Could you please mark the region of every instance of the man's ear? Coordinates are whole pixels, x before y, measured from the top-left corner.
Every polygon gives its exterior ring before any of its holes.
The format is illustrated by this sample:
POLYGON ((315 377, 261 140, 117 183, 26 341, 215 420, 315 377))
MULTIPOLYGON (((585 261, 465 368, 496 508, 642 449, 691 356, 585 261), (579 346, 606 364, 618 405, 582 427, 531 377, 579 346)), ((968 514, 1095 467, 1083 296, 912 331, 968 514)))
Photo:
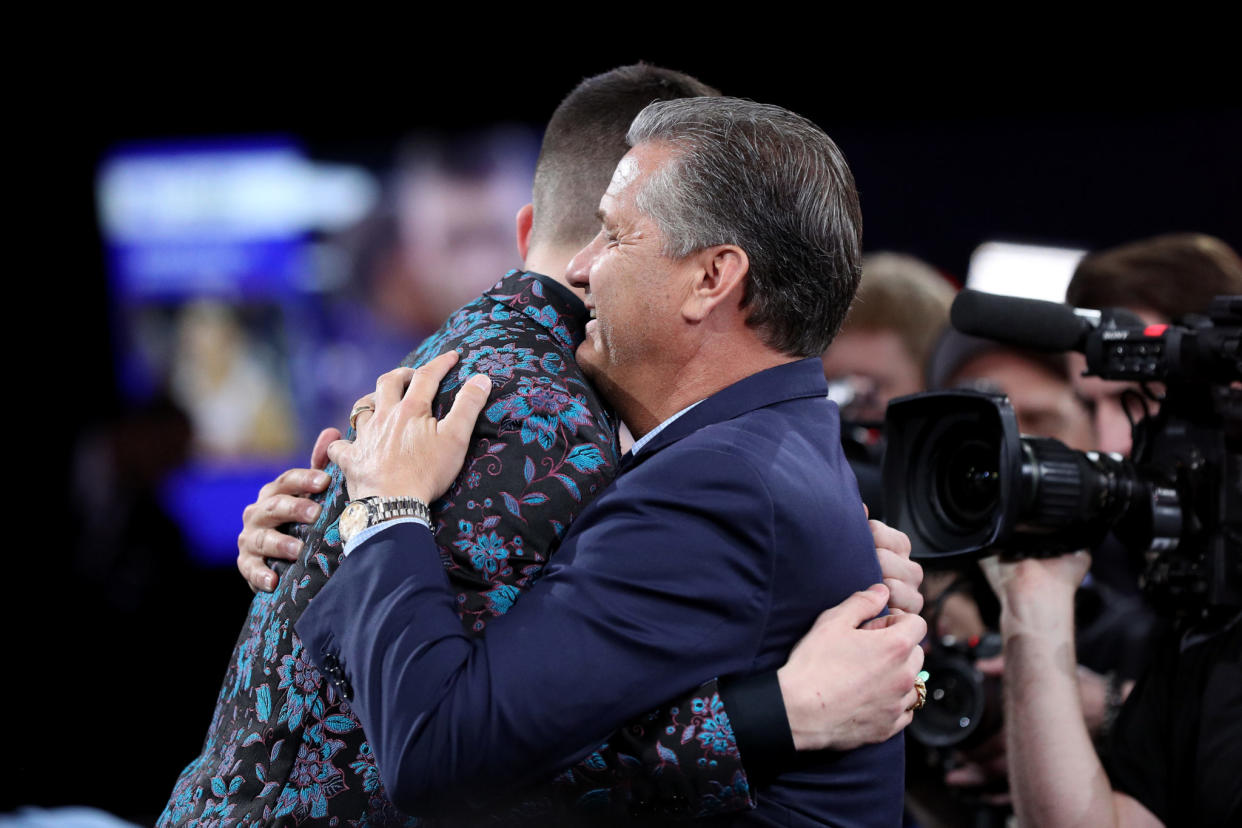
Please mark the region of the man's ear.
POLYGON ((692 254, 694 263, 698 266, 689 294, 683 304, 682 313, 690 321, 703 321, 717 307, 726 301, 736 307, 740 304, 744 289, 745 279, 749 270, 749 257, 743 249, 735 245, 717 245, 692 254))
POLYGON ((516 216, 516 240, 520 258, 524 262, 528 255, 531 233, 533 226, 533 204, 528 203, 519 209, 516 216))

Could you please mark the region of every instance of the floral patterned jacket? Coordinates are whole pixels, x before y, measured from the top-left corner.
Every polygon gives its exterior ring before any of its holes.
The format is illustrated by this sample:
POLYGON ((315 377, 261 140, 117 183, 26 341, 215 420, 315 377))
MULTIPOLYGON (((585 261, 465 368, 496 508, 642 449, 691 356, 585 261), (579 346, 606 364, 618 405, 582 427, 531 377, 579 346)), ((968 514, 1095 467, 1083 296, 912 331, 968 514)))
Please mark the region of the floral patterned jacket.
MULTIPOLYGON (((320 518, 308 531, 300 558, 284 572, 274 592, 256 594, 230 661, 201 754, 184 769, 157 825, 247 825, 358 826, 446 823, 547 824, 558 811, 563 817, 625 813, 692 815, 719 814, 753 807, 753 801, 715 681, 619 730, 609 742, 544 787, 502 807, 420 822, 397 811, 387 799, 365 734, 347 700, 310 662, 292 625, 339 565, 342 547, 335 523, 348 500, 340 470, 333 466, 320 518)), ((535 274, 511 271, 489 291, 457 312, 402 363, 413 368, 452 348, 462 357, 441 388, 436 416, 445 414, 460 384, 476 372, 490 375, 493 393, 476 427, 475 440, 456 485, 432 507, 436 537, 466 629, 483 634, 490 619, 505 612, 538 575, 570 522, 611 481, 618 461, 614 423, 573 360, 583 336, 585 306, 559 284, 535 274)))

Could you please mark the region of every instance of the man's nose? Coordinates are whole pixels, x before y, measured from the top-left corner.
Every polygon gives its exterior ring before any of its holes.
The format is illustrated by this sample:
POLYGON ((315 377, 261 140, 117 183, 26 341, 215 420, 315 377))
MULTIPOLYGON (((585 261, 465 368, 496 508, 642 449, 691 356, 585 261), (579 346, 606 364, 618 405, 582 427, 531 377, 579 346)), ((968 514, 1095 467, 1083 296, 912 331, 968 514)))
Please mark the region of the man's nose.
POLYGON ((570 285, 577 288, 585 289, 589 287, 589 280, 590 266, 594 258, 597 237, 578 252, 567 265, 566 278, 570 285))

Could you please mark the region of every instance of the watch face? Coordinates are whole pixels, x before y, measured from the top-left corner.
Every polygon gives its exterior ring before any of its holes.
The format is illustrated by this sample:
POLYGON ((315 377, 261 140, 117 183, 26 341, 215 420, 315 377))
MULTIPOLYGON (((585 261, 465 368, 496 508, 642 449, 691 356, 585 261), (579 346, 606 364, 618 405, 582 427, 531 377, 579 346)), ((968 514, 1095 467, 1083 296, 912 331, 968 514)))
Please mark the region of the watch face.
POLYGON ((369 516, 367 505, 360 501, 353 501, 348 504, 338 520, 338 532, 343 542, 348 542, 353 536, 367 527, 369 516))

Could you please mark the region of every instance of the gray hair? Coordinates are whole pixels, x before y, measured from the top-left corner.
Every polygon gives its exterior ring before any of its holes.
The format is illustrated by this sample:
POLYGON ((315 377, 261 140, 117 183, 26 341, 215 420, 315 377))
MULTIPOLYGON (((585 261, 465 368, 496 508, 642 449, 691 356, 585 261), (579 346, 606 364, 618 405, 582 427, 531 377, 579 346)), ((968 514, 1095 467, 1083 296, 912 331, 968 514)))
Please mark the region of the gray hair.
POLYGON ((672 146, 676 160, 651 176, 637 198, 638 207, 654 219, 665 237, 664 253, 675 258, 718 244, 734 244, 746 251, 751 263, 741 305, 749 309, 747 323, 760 331, 765 343, 789 355, 818 356, 826 349, 842 323, 861 276, 861 215, 852 175, 837 145, 812 122, 783 108, 735 98, 719 97, 654 102, 641 111, 631 126, 626 139, 631 146, 654 141, 672 146))

